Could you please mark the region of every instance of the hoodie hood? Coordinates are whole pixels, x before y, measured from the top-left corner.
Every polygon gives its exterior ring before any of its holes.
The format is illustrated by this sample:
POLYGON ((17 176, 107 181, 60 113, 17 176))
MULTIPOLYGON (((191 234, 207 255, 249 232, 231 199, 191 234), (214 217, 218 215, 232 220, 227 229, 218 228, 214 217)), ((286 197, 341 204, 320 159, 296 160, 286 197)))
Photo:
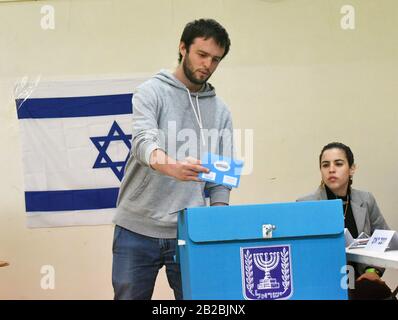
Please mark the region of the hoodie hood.
MULTIPOLYGON (((158 73, 153 77, 161 81, 165 82, 174 87, 182 90, 187 93, 188 88, 170 72, 167 70, 162 69, 159 73, 158 73)), ((215 90, 215 89, 210 83, 206 82, 204 90, 197 92, 190 92, 192 96, 198 96, 199 98, 204 97, 211 97, 216 95, 215 90)))

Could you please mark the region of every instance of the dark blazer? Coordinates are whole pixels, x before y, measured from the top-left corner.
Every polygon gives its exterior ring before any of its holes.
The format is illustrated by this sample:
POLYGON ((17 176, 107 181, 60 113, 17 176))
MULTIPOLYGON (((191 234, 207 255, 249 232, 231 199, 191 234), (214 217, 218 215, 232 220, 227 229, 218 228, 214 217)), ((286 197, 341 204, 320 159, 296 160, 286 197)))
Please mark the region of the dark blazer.
MULTIPOLYGON (((388 230, 390 229, 381 213, 379 208, 373 195, 369 192, 351 189, 351 206, 354 217, 358 231, 358 233, 364 232, 370 236, 372 235, 375 229, 381 229, 388 230)), ((297 201, 305 201, 328 200, 326 191, 324 187, 319 187, 315 192, 306 196, 297 199, 297 201)))

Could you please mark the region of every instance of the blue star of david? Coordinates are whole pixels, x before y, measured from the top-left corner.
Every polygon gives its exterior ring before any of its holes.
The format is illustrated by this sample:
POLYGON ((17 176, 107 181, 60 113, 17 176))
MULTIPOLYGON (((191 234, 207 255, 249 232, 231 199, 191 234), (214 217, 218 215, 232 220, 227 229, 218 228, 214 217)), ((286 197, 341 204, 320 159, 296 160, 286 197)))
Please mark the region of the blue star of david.
POLYGON ((129 157, 129 151, 125 160, 126 161, 118 161, 114 162, 107 154, 107 149, 112 141, 123 141, 129 150, 131 149, 131 143, 132 135, 126 135, 119 126, 115 120, 107 136, 99 137, 90 137, 91 140, 96 147, 99 152, 99 154, 94 164, 93 169, 102 168, 109 168, 113 171, 117 178, 121 181, 123 177, 124 171, 127 161, 129 157))

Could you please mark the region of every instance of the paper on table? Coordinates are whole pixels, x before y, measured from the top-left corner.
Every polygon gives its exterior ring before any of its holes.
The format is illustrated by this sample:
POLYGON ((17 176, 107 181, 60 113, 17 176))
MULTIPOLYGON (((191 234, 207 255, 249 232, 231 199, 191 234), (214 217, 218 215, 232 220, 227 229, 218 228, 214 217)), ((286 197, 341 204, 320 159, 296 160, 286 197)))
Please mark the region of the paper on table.
POLYGON ((344 233, 348 232, 349 236, 346 236, 346 248, 347 246, 347 237, 351 236, 352 242, 348 245, 348 249, 365 248, 369 240, 369 235, 363 232, 355 239, 354 240, 348 230, 344 233))

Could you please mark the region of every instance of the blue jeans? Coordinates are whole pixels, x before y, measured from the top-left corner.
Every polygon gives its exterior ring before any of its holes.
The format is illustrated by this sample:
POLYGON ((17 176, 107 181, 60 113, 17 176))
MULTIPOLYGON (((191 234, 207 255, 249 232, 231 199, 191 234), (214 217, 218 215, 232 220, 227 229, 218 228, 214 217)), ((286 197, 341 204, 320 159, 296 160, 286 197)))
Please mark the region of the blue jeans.
POLYGON ((175 299, 179 300, 182 299, 182 291, 181 278, 179 264, 174 261, 176 245, 176 239, 161 239, 149 237, 133 232, 116 225, 114 230, 113 249, 113 257, 112 280, 115 300, 149 300, 152 296, 158 271, 164 264, 166 267, 166 272, 169 284, 174 292, 175 299))

